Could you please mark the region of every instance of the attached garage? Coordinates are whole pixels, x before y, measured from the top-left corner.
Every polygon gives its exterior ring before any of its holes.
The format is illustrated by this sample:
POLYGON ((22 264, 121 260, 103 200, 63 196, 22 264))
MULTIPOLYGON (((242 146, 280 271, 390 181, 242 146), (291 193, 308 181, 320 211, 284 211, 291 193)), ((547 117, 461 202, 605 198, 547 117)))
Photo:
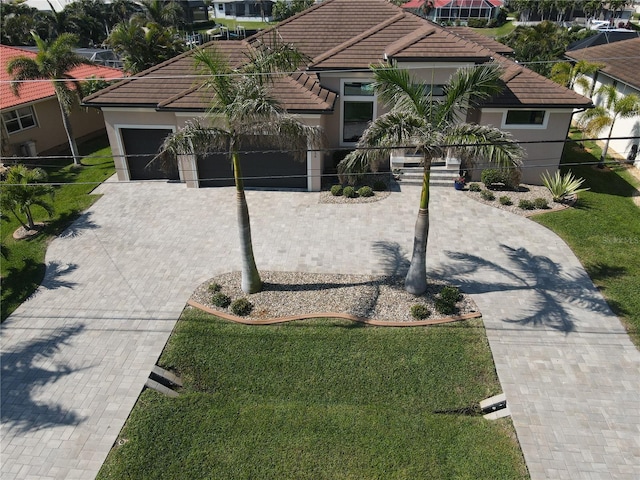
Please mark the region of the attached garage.
POLYGON ((150 163, 158 151, 163 141, 172 131, 171 129, 135 128, 122 128, 120 131, 130 180, 152 180, 156 179, 179 180, 178 165, 171 166, 166 170, 157 162, 150 163))
MULTIPOLYGON (((307 189, 307 161, 296 161, 291 155, 281 152, 252 152, 250 153, 242 153, 240 159, 245 187, 270 188, 282 188, 307 189)), ((234 186, 234 176, 231 161, 227 154, 216 153, 198 157, 197 163, 199 182, 200 187, 234 186)))

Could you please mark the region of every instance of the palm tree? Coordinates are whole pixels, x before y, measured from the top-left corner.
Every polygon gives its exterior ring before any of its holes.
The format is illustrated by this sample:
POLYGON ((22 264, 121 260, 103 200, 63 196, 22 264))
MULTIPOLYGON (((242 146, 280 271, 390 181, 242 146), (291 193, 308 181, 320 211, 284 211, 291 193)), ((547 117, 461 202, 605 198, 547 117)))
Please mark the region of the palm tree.
POLYGON ((501 91, 499 80, 501 69, 494 64, 458 70, 451 78, 445 90, 444 99, 437 101, 433 100, 430 87, 395 65, 386 64, 372 67, 374 75, 374 88, 379 98, 389 111, 374 120, 366 130, 357 145, 357 149, 349 154, 339 165, 340 172, 363 172, 370 166, 385 159, 400 146, 407 146, 422 154, 423 172, 422 188, 414 238, 413 252, 410 267, 405 280, 405 290, 418 296, 426 291, 426 250, 429 225, 429 184, 432 159, 441 157, 448 152, 469 159, 473 157, 487 161, 491 161, 502 167, 519 166, 522 149, 505 133, 493 127, 459 122, 464 112, 501 91))
POLYGON ((73 50, 77 40, 76 36, 64 33, 51 42, 45 41, 34 32, 31 33, 39 50, 34 58, 19 56, 12 59, 7 63, 7 71, 12 77, 11 87, 15 95, 19 96, 20 89, 24 86, 26 81, 41 80, 48 80, 52 82, 60 107, 63 123, 67 136, 75 166, 80 164, 80 158, 69 118, 72 108, 79 100, 81 90, 79 83, 68 73, 74 68, 82 64, 90 64, 90 61, 76 54, 73 50))
POLYGON ((603 67, 603 64, 589 62, 585 60, 581 60, 574 64, 567 62, 555 63, 551 70, 551 80, 570 89, 574 89, 574 85, 580 86, 583 93, 590 96, 592 84, 587 75, 591 75, 603 67))
POLYGON ((262 284, 253 254, 248 206, 245 196, 241 162, 241 150, 246 146, 263 144, 268 140, 268 148, 281 148, 293 153, 303 160, 310 145, 316 147, 321 144, 321 132, 319 128, 305 125, 286 113, 270 95, 268 88, 274 78, 273 71, 289 71, 298 63, 299 55, 288 46, 280 45, 272 48, 254 51, 248 63, 237 69, 232 69, 226 60, 212 46, 207 50, 199 49, 194 56, 197 70, 208 77, 206 85, 212 95, 212 105, 204 120, 191 122, 183 129, 169 136, 162 146, 158 158, 165 161, 174 161, 181 155, 205 154, 212 152, 226 152, 232 163, 236 190, 237 214, 242 262, 242 290, 248 294, 260 291, 262 284))
POLYGON ((174 28, 164 27, 156 23, 151 22, 144 25, 138 17, 134 16, 128 22, 118 23, 113 29, 106 42, 123 58, 124 68, 128 73, 135 74, 171 58, 185 51, 186 47, 174 28))
POLYGON ((604 128, 609 127, 608 133, 598 166, 603 168, 615 123, 618 118, 630 118, 640 114, 640 98, 637 94, 620 95, 615 85, 611 84, 609 85, 602 85, 596 92, 603 100, 603 105, 597 105, 595 108, 585 111, 580 118, 578 123, 581 129, 589 136, 597 136, 604 128))
POLYGON ((37 205, 44 209, 51 218, 53 212, 53 206, 42 197, 48 196, 53 197, 54 192, 53 187, 46 185, 37 184, 47 180, 47 174, 42 168, 29 169, 23 165, 15 165, 9 169, 5 179, 0 186, 0 207, 4 211, 9 211, 14 214, 22 226, 27 230, 34 230, 36 226, 33 218, 32 207, 37 205), (26 224, 24 220, 19 214, 23 215, 26 219, 26 224))
POLYGON ((161 0, 142 0, 141 4, 143 9, 143 14, 137 15, 146 23, 155 23, 164 27, 178 27, 184 23, 184 15, 183 10, 179 3, 173 0, 168 2, 161 0))

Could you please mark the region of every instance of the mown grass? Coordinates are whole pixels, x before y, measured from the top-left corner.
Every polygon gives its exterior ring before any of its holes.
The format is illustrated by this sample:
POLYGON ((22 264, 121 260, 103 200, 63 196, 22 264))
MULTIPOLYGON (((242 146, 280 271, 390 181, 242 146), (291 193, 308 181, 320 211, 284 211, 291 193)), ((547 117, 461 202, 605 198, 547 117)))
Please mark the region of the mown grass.
POLYGON ((186 383, 180 397, 171 399, 149 390, 144 391, 97 478, 102 479, 247 479, 410 479, 423 478, 514 479, 529 478, 510 420, 489 421, 474 413, 475 404, 500 390, 484 331, 480 321, 428 328, 396 328, 364 327, 344 321, 323 319, 264 327, 238 325, 189 309, 183 315, 162 356, 160 364, 179 373, 186 383))
POLYGON ((563 238, 580 260, 591 278, 603 294, 614 312, 621 318, 635 344, 640 347, 640 208, 634 204, 633 196, 640 183, 623 166, 612 164, 609 168, 599 169, 594 165, 599 159, 601 149, 592 142, 587 142, 584 147, 576 143, 569 143, 565 149, 563 164, 586 164, 577 166, 563 166, 563 171, 572 170, 576 176, 584 178, 589 191, 579 194, 579 200, 575 208, 533 217, 536 221, 546 226, 563 238))
POLYGON ((499 27, 491 28, 473 28, 474 31, 483 35, 496 39, 500 37, 504 36, 512 32, 516 27, 512 21, 509 21, 499 27))
POLYGON ((49 218, 39 206, 33 209, 36 221, 46 221, 45 229, 38 235, 29 239, 13 240, 12 233, 21 225, 11 212, 5 212, 0 224, 0 235, 2 239, 2 259, 1 264, 2 286, 0 306, 0 317, 3 321, 24 301, 33 293, 43 279, 45 271, 45 255, 47 246, 51 239, 59 234, 99 197, 90 193, 97 185, 115 172, 110 148, 106 136, 84 143, 79 147, 82 155, 86 155, 82 160, 83 168, 75 168, 66 160, 38 160, 38 166, 43 166, 49 175, 49 182, 66 183, 56 188, 53 204, 55 211, 53 218, 49 218))

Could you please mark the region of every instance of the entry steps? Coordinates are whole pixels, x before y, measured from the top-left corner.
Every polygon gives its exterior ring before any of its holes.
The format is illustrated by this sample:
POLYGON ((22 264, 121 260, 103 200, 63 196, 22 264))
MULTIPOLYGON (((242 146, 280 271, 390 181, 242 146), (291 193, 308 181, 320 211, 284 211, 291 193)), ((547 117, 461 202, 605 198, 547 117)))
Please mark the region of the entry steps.
MULTIPOLYGON (((396 160, 392 162, 391 166, 394 177, 400 185, 422 185, 423 173, 423 166, 418 162, 401 162, 396 160)), ((453 187, 454 179, 459 176, 459 166, 454 164, 447 164, 443 161, 434 161, 431 166, 430 183, 430 187, 438 186, 453 187)))

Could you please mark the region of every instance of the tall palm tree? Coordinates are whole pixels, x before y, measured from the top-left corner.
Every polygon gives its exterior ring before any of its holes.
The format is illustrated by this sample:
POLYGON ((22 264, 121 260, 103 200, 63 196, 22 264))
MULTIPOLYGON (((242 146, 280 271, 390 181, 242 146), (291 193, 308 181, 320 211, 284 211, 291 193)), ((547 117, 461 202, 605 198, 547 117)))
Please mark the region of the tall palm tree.
POLYGON ((212 105, 206 117, 201 121, 193 121, 181 130, 169 136, 162 146, 158 158, 165 161, 175 161, 178 156, 219 152, 227 153, 232 163, 236 192, 237 215, 242 261, 242 290, 247 293, 254 293, 261 290, 262 284, 253 254, 249 213, 244 190, 241 160, 242 148, 264 144, 267 138, 269 148, 280 148, 294 153, 301 160, 305 160, 308 146, 319 147, 323 136, 319 128, 305 125, 286 113, 269 94, 269 85, 274 79, 273 72, 278 71, 290 71, 300 56, 288 46, 280 45, 273 48, 253 52, 248 63, 237 69, 231 68, 225 58, 212 47, 207 50, 199 49, 194 56, 197 70, 208 77, 206 85, 212 95, 212 105))
POLYGON ((579 127, 589 136, 595 136, 599 135, 601 131, 607 127, 609 128, 604 147, 600 158, 599 167, 603 168, 615 123, 618 118, 630 118, 640 114, 640 97, 635 94, 623 95, 619 94, 615 85, 611 84, 609 85, 603 85, 596 90, 596 94, 604 103, 583 113, 578 122, 579 127))
POLYGON ((363 172, 368 167, 387 158, 399 146, 408 146, 422 154, 423 172, 422 188, 414 238, 413 252, 410 267, 405 280, 405 290, 418 296, 427 290, 426 273, 426 251, 429 226, 429 184, 432 159, 443 157, 447 152, 469 159, 475 156, 478 160, 491 161, 502 167, 519 167, 522 150, 508 135, 496 128, 461 122, 465 111, 501 91, 499 66, 492 64, 458 70, 451 78, 445 89, 444 99, 436 101, 432 98, 430 87, 395 65, 372 66, 374 77, 373 85, 379 99, 390 110, 374 120, 366 130, 357 144, 357 149, 349 154, 339 165, 340 173, 363 172))
POLYGON ((42 168, 29 169, 23 165, 15 165, 10 168, 5 179, 0 186, 0 207, 4 211, 11 211, 23 227, 27 230, 33 230, 36 228, 32 211, 32 207, 37 205, 44 209, 47 214, 51 217, 53 213, 53 206, 43 198, 46 196, 53 197, 54 193, 53 187, 49 185, 39 185, 38 182, 44 182, 48 178, 46 173, 42 168), (19 214, 23 215, 27 222, 25 222, 19 214))
POLYGON ((141 2, 143 13, 138 16, 146 23, 155 23, 164 27, 180 27, 184 22, 184 11, 178 2, 174 0, 167 1, 159 0, 142 0, 141 2))
POLYGON ((73 69, 82 64, 90 64, 91 62, 72 51, 77 41, 77 36, 63 33, 54 40, 49 42, 42 39, 34 32, 31 33, 39 50, 34 58, 19 56, 12 59, 7 63, 7 71, 12 77, 11 87, 15 95, 19 96, 20 91, 26 81, 43 80, 48 80, 52 82, 59 104, 63 123, 75 165, 80 165, 80 157, 70 121, 69 116, 73 106, 80 100, 80 84, 68 73, 73 69))

